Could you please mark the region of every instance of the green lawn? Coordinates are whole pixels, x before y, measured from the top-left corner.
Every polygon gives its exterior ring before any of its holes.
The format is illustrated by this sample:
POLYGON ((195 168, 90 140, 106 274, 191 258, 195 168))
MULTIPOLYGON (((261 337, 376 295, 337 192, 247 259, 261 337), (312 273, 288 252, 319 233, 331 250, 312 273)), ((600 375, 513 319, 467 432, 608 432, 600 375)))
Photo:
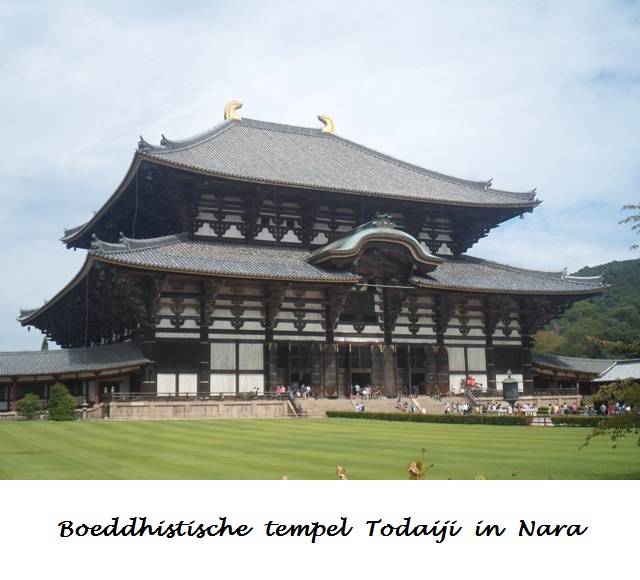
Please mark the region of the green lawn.
POLYGON ((284 474, 290 479, 335 479, 336 464, 345 465, 349 479, 408 479, 403 466, 421 457, 421 447, 426 449, 425 459, 435 466, 427 472, 427 479, 473 479, 480 474, 487 479, 547 480, 551 479, 640 479, 640 450, 635 444, 636 438, 627 437, 613 450, 609 439, 595 440, 587 449, 577 450, 589 430, 576 428, 509 427, 502 426, 429 424, 340 419, 308 420, 221 420, 59 423, 42 421, 26 422, 0 421, 0 479, 277 479, 284 474))

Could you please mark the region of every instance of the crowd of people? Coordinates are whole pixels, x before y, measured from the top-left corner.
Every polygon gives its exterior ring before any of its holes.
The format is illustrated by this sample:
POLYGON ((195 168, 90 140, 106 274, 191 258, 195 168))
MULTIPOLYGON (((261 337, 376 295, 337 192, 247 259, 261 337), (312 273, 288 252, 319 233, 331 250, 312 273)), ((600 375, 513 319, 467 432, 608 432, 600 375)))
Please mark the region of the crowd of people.
POLYGON ((371 386, 367 385, 362 388, 359 384, 355 384, 352 389, 352 396, 364 399, 376 399, 381 397, 383 391, 381 387, 375 386, 371 386))
MULTIPOLYGON (((290 391, 294 397, 303 398, 307 398, 311 397, 311 386, 307 385, 294 383, 291 387, 290 391)), ((275 392, 279 394, 286 393, 288 388, 284 385, 277 385, 275 392)))
POLYGON ((445 403, 444 408, 444 414, 455 414, 466 415, 471 413, 474 409, 465 401, 457 403, 445 403))

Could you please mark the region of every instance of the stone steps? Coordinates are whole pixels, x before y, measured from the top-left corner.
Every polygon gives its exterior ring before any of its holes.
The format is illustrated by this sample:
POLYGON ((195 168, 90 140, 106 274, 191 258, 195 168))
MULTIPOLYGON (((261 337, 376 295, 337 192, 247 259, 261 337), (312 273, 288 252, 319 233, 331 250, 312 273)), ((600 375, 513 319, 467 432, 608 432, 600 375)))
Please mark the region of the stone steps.
MULTIPOLYGON (((354 404, 364 403, 365 411, 374 412, 398 412, 395 398, 365 399, 356 398, 352 401, 346 398, 328 399, 302 398, 298 400, 305 416, 309 418, 324 418, 326 415, 326 411, 354 411, 354 404)), ((465 400, 460 397, 447 398, 440 401, 427 397, 423 396, 417 398, 418 413, 420 408, 425 410, 427 414, 444 414, 444 403, 458 403, 465 400)))

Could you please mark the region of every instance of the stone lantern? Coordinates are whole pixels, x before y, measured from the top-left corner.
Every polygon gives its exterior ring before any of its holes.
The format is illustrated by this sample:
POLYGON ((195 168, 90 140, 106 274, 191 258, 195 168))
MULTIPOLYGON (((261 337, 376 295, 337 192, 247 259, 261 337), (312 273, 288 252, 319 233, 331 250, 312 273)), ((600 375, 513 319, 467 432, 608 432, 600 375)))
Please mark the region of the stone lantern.
POLYGON ((518 400, 519 394, 518 385, 518 381, 512 377, 511 370, 508 369, 507 378, 502 381, 503 391, 503 399, 509 403, 513 407, 515 406, 515 402, 518 400))

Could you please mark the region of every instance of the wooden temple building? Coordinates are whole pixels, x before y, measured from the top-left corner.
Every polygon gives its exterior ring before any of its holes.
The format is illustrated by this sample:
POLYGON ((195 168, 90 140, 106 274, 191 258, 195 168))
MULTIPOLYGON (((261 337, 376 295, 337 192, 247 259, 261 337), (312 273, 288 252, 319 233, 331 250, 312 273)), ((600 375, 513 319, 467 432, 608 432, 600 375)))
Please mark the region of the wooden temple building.
MULTIPOLYGON (((409 164, 336 135, 332 119, 322 116, 317 129, 240 118, 238 102, 228 104, 223 123, 199 135, 181 141, 163 137, 157 146, 141 138, 130 166, 118 188, 86 224, 63 232, 66 247, 87 251, 83 268, 58 294, 38 309, 20 311, 19 323, 37 328, 79 360, 95 361, 95 366, 61 368, 42 381, 62 378, 79 386, 74 393, 96 402, 107 387, 125 393, 214 395, 220 393, 273 392, 281 385, 309 384, 315 396, 347 396, 355 384, 377 386, 389 397, 412 385, 429 394, 455 392, 468 374, 484 389, 499 390, 509 370, 524 392, 533 388, 531 335, 574 302, 603 291, 602 280, 520 268, 464 255, 466 251, 498 225, 532 211, 539 204, 534 191, 518 192, 495 190, 490 181, 468 181, 409 164)), ((23 382, 36 379, 35 371, 17 365, 12 375, 0 371, 0 402, 11 408, 23 382)))

